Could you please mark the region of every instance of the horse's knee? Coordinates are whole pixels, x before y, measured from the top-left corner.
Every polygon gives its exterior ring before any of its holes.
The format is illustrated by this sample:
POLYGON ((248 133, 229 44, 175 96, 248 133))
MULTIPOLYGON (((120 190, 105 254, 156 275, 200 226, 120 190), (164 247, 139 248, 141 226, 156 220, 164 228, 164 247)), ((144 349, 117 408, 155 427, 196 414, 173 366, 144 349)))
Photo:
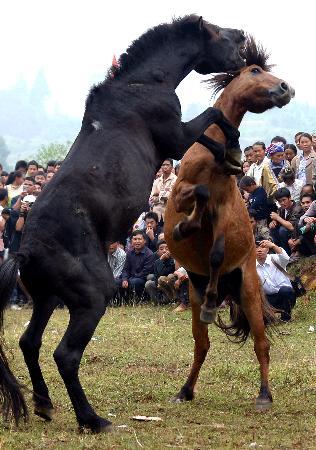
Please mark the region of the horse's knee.
POLYGON ((40 347, 41 347, 41 340, 35 339, 31 339, 31 338, 27 331, 21 336, 21 337, 19 341, 19 345, 25 357, 30 355, 33 356, 38 355, 40 347))
POLYGON ((212 269, 216 269, 220 267, 222 264, 224 260, 224 256, 225 242, 224 235, 222 235, 218 237, 214 243, 209 256, 210 261, 210 265, 212 269))
POLYGON ((79 352, 69 350, 63 345, 59 345, 55 351, 53 355, 54 359, 56 363, 60 374, 64 380, 73 378, 74 374, 78 371, 80 362, 80 356, 79 352))

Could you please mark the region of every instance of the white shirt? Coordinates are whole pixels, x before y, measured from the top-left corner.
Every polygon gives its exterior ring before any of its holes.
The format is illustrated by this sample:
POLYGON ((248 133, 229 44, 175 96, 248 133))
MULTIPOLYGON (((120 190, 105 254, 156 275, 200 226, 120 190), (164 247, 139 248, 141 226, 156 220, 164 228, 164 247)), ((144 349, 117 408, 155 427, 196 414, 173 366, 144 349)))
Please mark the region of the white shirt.
POLYGON ((282 253, 278 254, 268 255, 264 263, 260 264, 257 260, 256 265, 257 272, 262 284, 263 289, 265 294, 277 294, 281 287, 292 287, 290 280, 273 264, 271 258, 283 268, 286 269, 289 259, 289 257, 283 248, 282 253))
POLYGON ((299 203, 300 201, 300 196, 303 185, 303 181, 298 179, 295 179, 294 183, 291 186, 287 185, 283 182, 280 183, 279 186, 281 188, 285 187, 290 191, 291 197, 296 203, 299 203))
POLYGON ((249 176, 253 177, 255 180, 257 185, 261 186, 261 179, 263 167, 269 162, 269 160, 266 156, 261 163, 253 163, 250 167, 246 175, 249 176))

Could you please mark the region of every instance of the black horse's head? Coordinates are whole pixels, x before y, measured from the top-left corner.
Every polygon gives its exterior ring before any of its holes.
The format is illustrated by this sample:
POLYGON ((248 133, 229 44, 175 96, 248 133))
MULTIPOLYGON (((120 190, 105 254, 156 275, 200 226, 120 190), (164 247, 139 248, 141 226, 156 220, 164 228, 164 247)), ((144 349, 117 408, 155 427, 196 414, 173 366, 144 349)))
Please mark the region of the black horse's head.
POLYGON ((200 30, 202 41, 203 39, 204 50, 195 68, 195 71, 201 74, 206 74, 214 72, 237 70, 245 65, 244 58, 244 50, 245 36, 243 31, 241 30, 226 28, 221 28, 205 21, 200 17, 197 24, 200 30))

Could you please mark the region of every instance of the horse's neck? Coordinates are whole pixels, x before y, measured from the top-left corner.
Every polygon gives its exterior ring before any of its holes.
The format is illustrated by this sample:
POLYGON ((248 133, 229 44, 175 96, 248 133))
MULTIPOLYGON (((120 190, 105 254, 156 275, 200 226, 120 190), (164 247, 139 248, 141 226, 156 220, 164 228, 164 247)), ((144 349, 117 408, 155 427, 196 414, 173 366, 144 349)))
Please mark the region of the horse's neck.
POLYGON ((196 65, 199 54, 198 46, 192 43, 190 49, 186 51, 185 56, 183 50, 185 43, 180 44, 178 43, 172 46, 163 47, 158 51, 150 56, 147 61, 146 58, 139 67, 128 73, 126 75, 130 80, 147 83, 154 81, 166 84, 173 87, 175 89, 186 76, 193 70, 196 65))
POLYGON ((227 87, 225 90, 216 102, 214 106, 222 111, 226 118, 237 128, 239 127, 244 115, 247 111, 245 107, 236 97, 233 93, 229 93, 227 87))

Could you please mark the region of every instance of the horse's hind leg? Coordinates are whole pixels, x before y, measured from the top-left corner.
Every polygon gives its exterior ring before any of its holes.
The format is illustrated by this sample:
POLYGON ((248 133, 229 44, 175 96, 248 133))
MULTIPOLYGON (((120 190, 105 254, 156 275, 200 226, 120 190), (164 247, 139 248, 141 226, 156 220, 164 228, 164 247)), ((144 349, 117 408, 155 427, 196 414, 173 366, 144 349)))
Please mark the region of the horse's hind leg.
MULTIPOLYGON (((88 292, 82 292, 82 297, 85 301, 77 302, 69 307, 70 319, 66 332, 59 345, 54 353, 54 358, 64 382, 73 405, 79 426, 88 428, 95 432, 110 431, 111 422, 97 415, 89 403, 81 386, 78 375, 79 367, 83 352, 93 335, 94 331, 105 311, 105 297, 95 290, 88 292)), ((64 302, 67 304, 66 297, 64 302)))
MULTIPOLYGON (((195 291, 190 282, 190 291, 189 295, 192 308, 192 331, 195 342, 194 353, 194 359, 191 370, 186 382, 177 395, 172 401, 177 402, 192 400, 194 396, 194 389, 201 368, 207 355, 210 345, 208 334, 208 325, 200 321, 200 313, 201 309, 200 304, 201 300, 199 294, 195 291)), ((204 279, 200 282, 202 291, 205 285, 204 279)), ((198 283, 197 277, 199 277, 197 274, 195 282, 198 283)))
POLYGON ((254 349, 260 366, 261 382, 259 395, 256 400, 256 408, 259 410, 264 410, 270 408, 272 404, 272 397, 269 385, 268 377, 269 371, 269 351, 270 345, 265 333, 265 327, 263 313, 263 304, 262 293, 255 268, 251 270, 249 266, 243 269, 244 277, 241 293, 241 305, 249 323, 254 342, 254 349))
POLYGON ((190 236, 196 232, 201 229, 203 215, 206 209, 209 198, 209 191, 206 185, 198 185, 193 187, 192 191, 195 201, 193 210, 186 220, 179 222, 174 228, 173 233, 173 237, 175 241, 180 241, 190 236))
POLYGON ((46 298, 35 295, 33 297, 33 313, 29 324, 26 330, 22 336, 19 343, 24 356, 25 362, 29 371, 33 387, 33 391, 34 413, 47 420, 51 420, 52 418, 53 406, 49 396, 49 392, 41 371, 39 363, 39 353, 41 345, 42 336, 46 326, 58 302, 57 297, 48 297, 46 298))
POLYGON ((210 280, 206 290, 205 296, 205 300, 201 308, 201 313, 200 317, 201 321, 207 323, 211 323, 215 320, 217 312, 218 307, 217 303, 218 299, 218 288, 219 274, 221 266, 224 260, 225 240, 224 234, 220 234, 215 240, 210 252, 210 280))

